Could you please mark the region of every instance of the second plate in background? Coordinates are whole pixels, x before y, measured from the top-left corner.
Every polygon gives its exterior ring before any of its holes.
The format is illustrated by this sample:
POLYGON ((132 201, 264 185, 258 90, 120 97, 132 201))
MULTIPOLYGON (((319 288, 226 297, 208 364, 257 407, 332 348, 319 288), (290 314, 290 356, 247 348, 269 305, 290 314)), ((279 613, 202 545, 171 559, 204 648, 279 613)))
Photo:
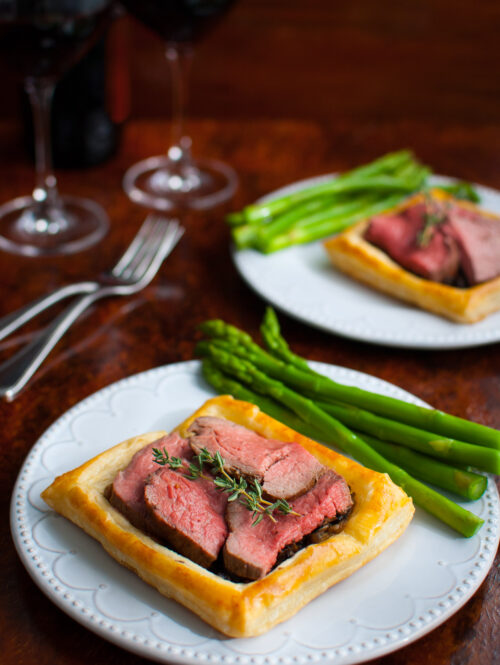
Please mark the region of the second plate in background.
MULTIPOLYGON (((458 324, 385 295, 351 279, 333 268, 323 247, 322 241, 289 248, 266 256, 253 249, 233 251, 233 258, 238 271, 250 286, 267 301, 289 315, 321 329, 365 342, 408 348, 446 349, 472 347, 500 341, 500 311, 475 324, 458 324)), ((500 215, 500 192, 488 188, 476 186, 481 198, 480 207, 500 215)), ((332 174, 298 182, 270 194, 263 201, 330 179, 332 174)), ((431 181, 436 184, 452 181, 448 178, 434 177, 431 181)))

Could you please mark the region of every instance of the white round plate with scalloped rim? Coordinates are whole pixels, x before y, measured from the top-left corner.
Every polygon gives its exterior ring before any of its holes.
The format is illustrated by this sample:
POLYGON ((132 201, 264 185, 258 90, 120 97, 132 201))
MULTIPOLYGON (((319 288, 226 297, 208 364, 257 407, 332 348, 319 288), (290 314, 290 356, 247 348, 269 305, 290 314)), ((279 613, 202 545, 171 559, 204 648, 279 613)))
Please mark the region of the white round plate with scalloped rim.
MULTIPOLYGON (((410 348, 445 349, 473 347, 500 341, 500 311, 475 324, 459 324, 418 308, 363 285, 334 269, 328 258, 321 241, 282 250, 267 256, 253 249, 233 251, 233 259, 238 270, 247 283, 264 299, 293 317, 327 331, 370 343, 410 348)), ((486 187, 476 186, 481 198, 481 206, 486 210, 500 214, 500 192, 486 187)), ((262 198, 262 202, 332 178, 332 174, 298 182, 278 190, 262 198)), ((436 184, 453 182, 453 178, 435 177, 431 180, 436 184)))
MULTIPOLYGON (((374 560, 303 608, 297 615, 260 637, 244 639, 226 638, 172 600, 168 600, 109 557, 99 545, 79 529, 49 509, 39 494, 57 476, 126 438, 142 432, 161 429, 170 430, 215 393, 203 380, 198 360, 162 367, 124 379, 86 398, 55 422, 34 446, 21 469, 13 494, 11 508, 11 529, 18 553, 34 581, 55 604, 90 630, 128 650, 157 661, 190 664, 209 662, 221 665, 307 665, 326 662, 344 665, 361 662, 393 651, 413 641, 439 625, 462 606, 480 585, 494 559, 499 535, 499 497, 494 482, 490 480, 485 495, 468 507, 486 521, 480 532, 469 540, 461 537, 417 509, 414 519, 402 537, 374 560)), ((359 372, 314 362, 314 368, 339 381, 421 404, 415 397, 390 384, 359 372)))

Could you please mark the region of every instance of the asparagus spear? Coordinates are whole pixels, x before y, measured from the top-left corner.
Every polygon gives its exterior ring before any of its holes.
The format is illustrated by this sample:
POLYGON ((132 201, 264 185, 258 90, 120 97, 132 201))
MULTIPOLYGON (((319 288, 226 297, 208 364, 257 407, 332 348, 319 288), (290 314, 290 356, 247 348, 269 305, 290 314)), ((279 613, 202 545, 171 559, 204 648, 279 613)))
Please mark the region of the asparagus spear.
POLYGON ((470 465, 479 469, 496 474, 500 474, 500 451, 485 447, 478 446, 454 439, 448 438, 395 421, 381 417, 355 406, 338 403, 317 401, 318 405, 325 411, 339 420, 346 425, 375 436, 380 439, 397 443, 439 459, 452 460, 460 464, 470 465))
POLYGON ((415 477, 470 500, 476 500, 482 496, 487 486, 487 478, 480 474, 463 470, 396 444, 386 442, 365 433, 358 434, 373 448, 387 459, 401 467, 415 477))
MULTIPOLYGON (((399 399, 380 395, 361 389, 339 384, 330 379, 326 379, 329 386, 326 390, 328 397, 361 407, 383 416, 448 437, 461 439, 476 444, 500 450, 500 431, 434 409, 430 409, 407 403, 399 399)), ((273 355, 298 369, 322 377, 308 366, 304 359, 290 351, 286 342, 281 334, 278 320, 273 309, 268 307, 261 329, 266 346, 273 355)), ((231 337, 236 340, 236 336, 231 337)))
POLYGON ((210 344, 210 358, 217 367, 249 385, 257 392, 273 398, 292 410, 297 416, 321 431, 323 442, 330 444, 334 444, 366 466, 376 471, 388 473, 392 480, 412 496, 416 503, 463 535, 469 537, 475 534, 484 521, 413 478, 403 470, 383 457, 371 448, 360 438, 320 408, 312 401, 296 393, 278 381, 272 379, 257 369, 253 365, 210 344))
POLYGON ((263 395, 258 394, 226 375, 209 359, 205 358, 202 364, 202 372, 205 380, 217 390, 220 394, 228 394, 238 399, 255 404, 264 412, 272 417, 304 435, 315 440, 320 440, 322 435, 320 431, 311 425, 299 418, 291 411, 272 399, 263 395))
POLYGON ((231 235, 238 249, 253 247, 265 253, 273 252, 291 245, 309 242, 340 231, 356 222, 391 208, 398 204, 410 193, 419 187, 422 183, 413 182, 405 188, 384 186, 386 191, 381 190, 380 182, 372 184, 376 192, 366 196, 364 190, 370 191, 369 185, 361 187, 358 195, 349 200, 325 202, 322 197, 321 205, 312 205, 319 203, 317 199, 309 200, 302 204, 288 209, 265 224, 249 223, 235 227, 231 235), (317 208, 311 212, 310 208, 317 208))
POLYGON ((406 165, 414 159, 409 151, 400 151, 394 153, 390 153, 368 164, 352 170, 330 181, 302 189, 292 193, 274 199, 268 202, 246 206, 242 212, 247 223, 253 223, 262 221, 282 212, 291 206, 310 198, 327 193, 342 191, 345 181, 359 180, 385 173, 397 173, 397 169, 406 165))
POLYGON ((253 247, 267 253, 295 244, 311 241, 341 230, 354 222, 397 204, 405 195, 421 188, 430 170, 415 161, 407 150, 387 155, 371 163, 314 186, 305 188, 262 204, 249 205, 238 213, 233 213, 227 217, 228 224, 233 227, 233 238, 238 248, 253 247))
POLYGON ((339 232, 351 225, 366 218, 376 215, 395 206, 406 196, 408 192, 399 192, 390 194, 364 206, 354 212, 338 217, 327 217, 322 220, 314 220, 307 225, 298 224, 283 233, 268 238, 266 243, 260 243, 258 247, 263 253, 271 253, 295 245, 311 242, 339 232))
POLYGON ((268 306, 265 311, 264 317, 260 327, 261 336, 268 351, 277 358, 288 364, 294 365, 299 369, 308 372, 312 372, 307 362, 302 358, 291 351, 288 344, 282 335, 281 336, 279 321, 273 308, 268 306))
POLYGON ((360 177, 370 177, 382 173, 400 174, 408 165, 417 163, 413 154, 411 151, 405 149, 388 153, 364 165, 362 165, 340 175, 339 178, 360 177))
MULTIPOLYGON (((387 443, 369 435, 354 432, 384 457, 418 478, 452 492, 469 500, 477 500, 484 492, 487 485, 487 479, 482 475, 458 469, 435 459, 397 445, 387 443)), ((208 383, 214 387, 220 394, 229 394, 236 398, 255 404, 264 412, 279 421, 310 438, 321 441, 324 435, 316 428, 299 418, 291 411, 272 399, 256 393, 223 373, 208 359, 204 359, 202 366, 203 374, 208 383)))
POLYGON ((340 203, 345 203, 350 200, 350 196, 342 193, 329 193, 304 200, 269 219, 264 225, 262 222, 256 223, 254 221, 254 226, 261 228, 265 228, 278 219, 285 220, 293 222, 318 210, 336 205, 340 203))
POLYGON ((260 226, 255 233, 255 244, 258 249, 265 250, 268 243, 274 238, 299 225, 315 225, 328 220, 348 218, 354 214, 365 210, 368 204, 376 203, 379 198, 378 194, 369 196, 360 196, 353 199, 341 200, 329 199, 320 206, 314 206, 310 204, 318 200, 307 201, 303 204, 281 214, 265 225, 260 226))
MULTIPOLYGON (((397 421, 393 426, 403 428, 408 424, 432 434, 428 441, 437 441, 434 446, 436 456, 441 448, 441 456, 445 455, 450 442, 439 443, 441 437, 448 439, 456 439, 459 444, 473 441, 472 450, 458 446, 464 456, 461 461, 497 473, 500 469, 500 432, 438 411, 416 406, 400 400, 338 383, 316 372, 303 370, 296 365, 288 364, 270 355, 253 342, 251 337, 234 327, 218 320, 203 323, 201 329, 210 337, 216 337, 215 343, 223 350, 237 354, 247 359, 270 376, 279 379, 294 388, 311 395, 314 399, 326 402, 340 402, 344 404, 365 406, 365 411, 388 417, 397 421), (454 435, 455 431, 462 433, 461 439, 454 435), (483 446, 494 449, 489 451, 481 449, 483 446), (465 458, 472 454, 473 461, 469 461, 465 458)), ((198 351, 202 355, 205 342, 201 342, 198 351)))
POLYGON ((333 196, 322 195, 305 201, 286 210, 265 224, 261 222, 246 223, 233 229, 232 236, 236 246, 240 249, 252 246, 256 244, 261 231, 269 226, 279 223, 279 228, 287 228, 301 218, 307 217, 317 211, 325 208, 329 210, 346 197, 341 195, 333 196))
POLYGON ((241 225, 245 223, 245 218, 242 212, 231 212, 233 213, 228 213, 225 218, 225 220, 229 226, 237 226, 241 225))
MULTIPOLYGON (((326 402, 316 399, 315 388, 318 382, 317 377, 273 358, 254 343, 248 337, 244 337, 245 345, 238 345, 234 339, 238 329, 228 329, 233 336, 233 341, 218 339, 208 342, 200 342, 197 346, 197 353, 202 356, 210 356, 215 349, 249 362, 268 375, 302 391, 309 391, 322 409, 346 425, 365 431, 375 436, 405 445, 435 457, 452 460, 462 464, 468 464, 492 473, 500 474, 500 451, 441 436, 400 422, 387 419, 354 406, 336 402, 326 402)), ((205 332, 216 327, 220 330, 225 330, 222 321, 215 325, 208 322, 203 325, 205 332)))
POLYGON ((398 399, 373 393, 362 389, 343 385, 327 379, 328 383, 320 388, 318 395, 332 399, 338 399, 347 403, 356 405, 383 416, 445 436, 473 442, 478 445, 500 450, 500 431, 433 409, 429 409, 408 403, 398 399))
POLYGON ((260 349, 260 347, 255 343, 250 335, 237 327, 227 323, 221 319, 211 319, 203 322, 198 326, 199 330, 203 332, 208 338, 224 340, 251 349, 260 349))

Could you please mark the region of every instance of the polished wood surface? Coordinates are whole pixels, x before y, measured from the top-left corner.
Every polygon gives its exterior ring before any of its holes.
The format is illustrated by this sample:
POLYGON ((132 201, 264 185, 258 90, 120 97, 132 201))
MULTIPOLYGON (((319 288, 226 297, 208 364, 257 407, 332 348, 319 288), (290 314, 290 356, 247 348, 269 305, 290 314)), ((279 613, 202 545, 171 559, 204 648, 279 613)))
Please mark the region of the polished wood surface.
MULTIPOLYGON (((206 43, 194 80, 205 92, 192 94, 196 114, 190 125, 196 153, 225 159, 237 169, 241 185, 233 202, 208 213, 180 215, 188 231, 153 284, 139 295, 97 303, 67 334, 14 403, 0 402, 0 503, 2 514, 0 562, 0 663, 7 665, 76 665, 93 663, 129 665, 143 661, 89 632, 54 606, 33 583, 17 557, 9 533, 9 501, 16 476, 29 449, 51 423, 80 400, 119 379, 150 368, 192 358, 198 323, 209 317, 222 317, 256 335, 265 303, 246 286, 233 266, 223 214, 277 187, 303 177, 348 168, 395 148, 408 146, 438 171, 500 188, 500 99, 497 4, 486 0, 473 9, 471 3, 423 2, 410 9, 403 3, 318 3, 314 12, 303 3, 242 1, 206 43), (201 85, 204 70, 211 85, 201 85)), ((121 177, 129 164, 164 149, 169 125, 160 116, 166 109, 157 94, 145 98, 138 92, 116 157, 91 170, 58 173, 62 191, 91 196, 108 209, 112 230, 97 248, 68 258, 31 259, 0 253, 0 316, 69 281, 91 277, 110 266, 133 235, 147 212, 129 202, 121 189, 121 177)), ((500 345, 454 351, 413 351, 370 345, 325 333, 281 315, 283 331, 293 348, 304 356, 364 371, 399 385, 441 409, 500 429, 500 345)), ((500 589, 497 564, 470 601, 444 624, 411 645, 374 662, 381 665, 486 665, 500 663, 499 609, 500 589)), ((9 106, 0 117, 0 202, 28 192, 32 181, 31 165, 24 153, 20 126, 9 106)), ((130 43, 145 50, 138 60, 148 58, 149 70, 132 64, 132 88, 151 89, 162 78, 159 46, 130 24, 130 43)), ((5 359, 49 319, 45 316, 10 339, 0 342, 0 360, 5 359)))

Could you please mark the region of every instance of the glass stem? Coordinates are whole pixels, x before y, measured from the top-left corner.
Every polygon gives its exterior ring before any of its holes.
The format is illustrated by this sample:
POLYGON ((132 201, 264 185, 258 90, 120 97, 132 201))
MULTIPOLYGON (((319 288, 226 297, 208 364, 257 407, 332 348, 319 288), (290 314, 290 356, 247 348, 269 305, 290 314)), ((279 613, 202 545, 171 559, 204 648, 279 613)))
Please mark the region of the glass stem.
POLYGON ((55 87, 55 82, 49 79, 31 79, 26 82, 26 88, 32 108, 34 125, 36 174, 35 187, 33 191, 33 198, 39 205, 39 209, 41 216, 50 207, 61 207, 57 187, 57 182, 53 172, 51 144, 51 108, 53 95, 55 87))
POLYGON ((171 144, 168 151, 168 155, 172 162, 185 165, 191 161, 191 138, 184 133, 184 121, 186 116, 188 85, 189 76, 194 52, 192 44, 167 44, 166 57, 170 67, 172 92, 172 125, 171 144))

